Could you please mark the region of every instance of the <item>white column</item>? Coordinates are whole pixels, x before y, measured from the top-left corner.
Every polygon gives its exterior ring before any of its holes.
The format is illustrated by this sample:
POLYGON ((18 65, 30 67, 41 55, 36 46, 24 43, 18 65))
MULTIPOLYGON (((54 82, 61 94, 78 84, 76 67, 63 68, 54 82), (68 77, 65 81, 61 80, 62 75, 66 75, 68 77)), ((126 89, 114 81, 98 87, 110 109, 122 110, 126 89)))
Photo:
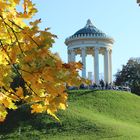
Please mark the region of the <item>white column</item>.
POLYGON ((72 51, 68 50, 68 63, 71 62, 71 52, 72 51))
POLYGON ((75 62, 75 52, 73 48, 71 51, 71 62, 75 62))
POLYGON ((95 48, 94 51, 94 76, 95 82, 98 86, 99 82, 99 52, 98 48, 95 48))
POLYGON ((109 50, 106 48, 104 56, 104 79, 105 83, 109 83, 108 84, 110 83, 110 78, 109 80, 110 75, 109 77, 110 74, 109 69, 109 50))
POLYGON ((106 84, 107 79, 106 81, 107 78, 106 77, 106 55, 104 51, 104 81, 106 84))
POLYGON ((86 49, 84 48, 82 48, 81 51, 82 62, 83 66, 82 71, 82 77, 86 79, 86 49))
POLYGON ((110 83, 112 83, 112 50, 110 50, 109 55, 109 60, 110 72, 110 83))

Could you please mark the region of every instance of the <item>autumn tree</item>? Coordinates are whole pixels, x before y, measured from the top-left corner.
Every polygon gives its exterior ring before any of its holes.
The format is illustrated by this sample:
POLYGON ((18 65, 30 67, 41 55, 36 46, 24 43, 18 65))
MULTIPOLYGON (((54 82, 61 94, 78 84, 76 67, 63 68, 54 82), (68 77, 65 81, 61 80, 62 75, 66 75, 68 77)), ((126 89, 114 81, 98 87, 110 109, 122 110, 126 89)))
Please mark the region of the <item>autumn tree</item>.
POLYGON ((50 49, 53 43, 56 36, 49 32, 49 27, 44 30, 40 30, 38 24, 42 21, 39 19, 31 22, 31 19, 37 11, 37 10, 31 0, 0 0, 0 122, 4 121, 8 112, 7 110, 10 109, 16 110, 19 106, 17 104, 18 102, 22 103, 19 105, 29 104, 31 108, 31 113, 39 113, 46 112, 51 115, 57 119, 56 112, 60 109, 65 109, 67 105, 66 100, 67 102, 66 84, 71 85, 80 83, 81 79, 78 74, 78 69, 82 67, 81 63, 72 63, 66 64, 61 61, 60 57, 56 54, 51 53, 50 49), (13 77, 15 73, 20 78, 24 81, 24 86, 20 86, 14 89, 10 86, 13 81, 13 77), (17 8, 17 6, 23 6, 21 8, 17 8), (20 9, 20 11, 16 10, 20 9), (26 21, 30 21, 29 23, 26 21))

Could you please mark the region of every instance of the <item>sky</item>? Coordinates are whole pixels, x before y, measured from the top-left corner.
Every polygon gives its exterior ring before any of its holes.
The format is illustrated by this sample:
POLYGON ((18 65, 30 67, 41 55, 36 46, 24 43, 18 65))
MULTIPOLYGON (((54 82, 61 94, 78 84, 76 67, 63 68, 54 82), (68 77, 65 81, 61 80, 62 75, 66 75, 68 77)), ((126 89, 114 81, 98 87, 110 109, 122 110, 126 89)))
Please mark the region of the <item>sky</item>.
MULTIPOLYGON (((134 57, 140 57, 140 8, 136 2, 136 0, 49 0, 33 0, 33 1, 38 9, 38 13, 36 14, 35 18, 42 18, 42 23, 40 24, 40 28, 43 29, 46 27, 51 27, 50 31, 59 37, 55 41, 52 51, 54 52, 58 52, 63 61, 67 63, 67 47, 64 43, 65 39, 73 34, 77 31, 85 26, 88 19, 91 19, 93 25, 108 35, 114 38, 115 42, 113 46, 112 62, 113 64, 113 75, 120 69, 121 69, 123 64, 126 64, 129 58, 134 57)), ((87 72, 93 72, 93 65, 90 64, 94 62, 91 56, 87 56, 87 72)), ((100 55, 100 73, 103 73, 103 59, 100 55)), ((77 61, 81 58, 79 57, 77 61)))

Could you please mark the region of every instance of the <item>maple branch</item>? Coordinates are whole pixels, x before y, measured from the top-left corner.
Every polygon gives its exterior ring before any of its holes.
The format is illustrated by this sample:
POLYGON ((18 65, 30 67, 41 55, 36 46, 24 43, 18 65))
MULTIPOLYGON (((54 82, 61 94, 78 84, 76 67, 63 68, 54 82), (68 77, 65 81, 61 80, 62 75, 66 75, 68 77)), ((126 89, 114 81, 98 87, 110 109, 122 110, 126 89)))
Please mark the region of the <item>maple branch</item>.
MULTIPOLYGON (((40 47, 40 46, 30 35, 26 33, 31 40, 38 46, 36 47, 40 47)), ((24 30, 23 28, 18 25, 14 22, 10 20, 9 20, 12 24, 19 28, 19 29, 24 30)), ((50 57, 54 59, 50 54, 48 54, 50 57)))
MULTIPOLYGON (((19 29, 24 30, 23 28, 18 25, 14 22, 10 20, 9 19, 10 22, 19 28, 19 29)), ((39 47, 39 45, 31 36, 26 33, 31 40, 39 47)))
POLYGON ((10 28, 14 35, 18 44, 19 48, 22 53, 23 55, 24 53, 22 49, 17 36, 15 31, 14 30, 9 24, 5 22, 2 16, 0 15, 1 18, 5 25, 6 27, 6 25, 10 28))
POLYGON ((11 42, 12 43, 13 43, 11 34, 10 33, 10 32, 5 24, 3 25, 5 26, 9 36, 10 36, 11 42))
POLYGON ((20 68, 18 69, 24 72, 28 73, 32 75, 34 73, 41 73, 38 71, 34 71, 30 72, 20 68))
POLYGON ((9 60, 11 61, 12 63, 12 59, 11 59, 9 54, 4 47, 1 39, 0 40, 0 44, 2 47, 2 48, 5 52, 8 57, 10 59, 8 60, 7 60, 9 63, 10 65, 10 63, 9 60))
MULTIPOLYGON (((17 98, 21 100, 22 99, 13 92, 10 92, 6 89, 4 88, 6 87, 2 87, 3 90, 11 94, 14 94, 17 98)), ((6 95, 5 94, 5 96, 6 96, 6 95)))
MULTIPOLYGON (((36 95, 38 96, 36 92, 30 87, 24 79, 19 71, 13 63, 12 65, 13 67, 17 73, 20 77, 21 78, 25 81, 25 83, 30 90, 36 95)), ((12 60, 9 55, 5 48, 4 47, 2 41, 0 39, 0 44, 8 57, 10 61, 6 60, 10 63, 8 64, 11 64, 12 60)))

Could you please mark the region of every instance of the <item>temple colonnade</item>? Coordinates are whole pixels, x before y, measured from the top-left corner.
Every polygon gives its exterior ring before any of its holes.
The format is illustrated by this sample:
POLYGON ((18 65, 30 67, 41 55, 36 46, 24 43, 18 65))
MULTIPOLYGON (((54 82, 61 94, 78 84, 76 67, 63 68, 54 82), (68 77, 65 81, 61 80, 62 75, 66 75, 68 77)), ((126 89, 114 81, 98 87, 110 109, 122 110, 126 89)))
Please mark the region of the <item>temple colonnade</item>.
MULTIPOLYGON (((99 62, 100 48, 94 47, 94 45, 91 49, 90 47, 90 54, 89 53, 87 54, 87 50, 89 49, 85 47, 83 48, 77 48, 80 50, 78 54, 76 50, 77 49, 68 49, 68 62, 76 62, 76 55, 80 54, 81 58, 81 61, 83 65, 82 73, 82 77, 85 78, 87 78, 86 72, 87 74, 86 63, 86 59, 87 55, 90 55, 93 57, 92 62, 93 60, 94 65, 93 65, 94 81, 97 84, 99 84, 99 62)), ((112 50, 107 48, 105 48, 102 50, 103 54, 101 54, 105 57, 103 57, 104 59, 104 81, 107 83, 112 83, 112 50)))

